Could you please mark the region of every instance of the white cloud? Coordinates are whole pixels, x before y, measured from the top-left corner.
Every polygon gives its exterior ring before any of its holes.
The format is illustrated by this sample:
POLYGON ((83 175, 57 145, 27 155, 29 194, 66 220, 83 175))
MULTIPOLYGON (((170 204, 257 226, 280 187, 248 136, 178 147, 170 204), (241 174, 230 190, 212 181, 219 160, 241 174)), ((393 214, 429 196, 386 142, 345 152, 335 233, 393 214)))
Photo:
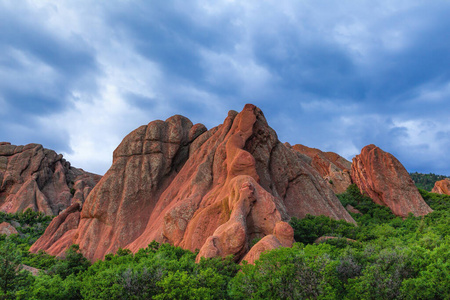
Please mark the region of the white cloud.
MULTIPOLYGON (((118 1, 107 2, 75 1, 54 2, 31 0, 21 5, 11 0, 2 3, 12 14, 37 30, 44 32, 69 49, 81 49, 93 57, 98 70, 83 76, 81 82, 64 82, 80 78, 66 78, 51 66, 22 49, 9 48, 7 53, 22 69, 0 68, 0 86, 13 85, 44 93, 70 103, 66 111, 40 118, 41 130, 65 136, 74 152, 65 154, 73 165, 102 174, 110 164, 113 150, 128 132, 155 119, 164 119, 175 113, 183 114, 210 127, 221 123, 229 109, 239 110, 247 100, 265 107, 265 112, 282 139, 336 152, 348 158, 361 150, 363 143, 382 142, 396 149, 428 145, 427 155, 442 155, 446 140, 439 141, 436 132, 450 130, 444 115, 450 95, 450 83, 430 82, 413 87, 409 86, 399 92, 403 98, 399 100, 390 94, 380 102, 370 98, 373 93, 402 78, 384 78, 396 70, 387 59, 393 53, 401 54, 413 44, 417 30, 426 27, 423 23, 434 21, 428 16, 421 19, 417 2, 408 1, 339 1, 306 2, 302 1, 260 1, 244 2, 223 0, 212 4, 208 1, 181 1, 170 4, 169 13, 151 23, 133 23, 142 11, 156 4, 118 1), (137 44, 141 42, 149 47, 175 37, 186 43, 198 61, 200 70, 191 78, 179 76, 163 58, 146 54, 137 44), (159 26, 167 31, 164 36, 156 35, 155 40, 146 40, 145 26, 159 26), (313 88, 304 91, 305 81, 311 80, 313 88), (119 15, 123 8, 127 8, 131 16, 119 15), (51 92, 64 84, 63 92, 51 92), (354 87, 363 91, 353 96, 354 87), (334 58, 344 61, 336 67, 334 58), (341 85, 350 87, 341 94, 341 85), (138 103, 132 100, 133 95, 139 98, 138 103), (86 87, 89 82, 96 88, 86 87), (432 113, 441 116, 434 119, 432 113), (214 39, 223 35, 219 42, 214 39), (382 105, 390 106, 383 111, 382 105)), ((183 56, 182 49, 172 49, 175 55, 183 56)))

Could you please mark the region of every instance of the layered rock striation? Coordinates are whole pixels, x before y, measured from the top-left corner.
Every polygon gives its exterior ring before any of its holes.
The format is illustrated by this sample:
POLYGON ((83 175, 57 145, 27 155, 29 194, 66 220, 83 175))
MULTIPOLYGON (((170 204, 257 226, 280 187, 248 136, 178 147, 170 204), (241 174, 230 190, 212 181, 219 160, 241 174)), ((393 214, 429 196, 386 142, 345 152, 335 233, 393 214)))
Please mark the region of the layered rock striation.
POLYGON ((48 215, 56 215, 74 202, 83 203, 89 193, 101 177, 70 166, 70 163, 63 159, 62 154, 57 154, 51 150, 43 148, 43 146, 38 144, 30 144, 23 146, 15 146, 5 142, 0 142, 0 210, 5 212, 12 213, 30 208, 35 211, 40 211, 48 215))
POLYGON ((67 247, 69 241, 79 244, 82 252, 91 260, 102 259, 105 254, 115 252, 119 247, 128 248, 134 252, 148 245, 151 241, 166 242, 192 250, 199 249, 198 259, 205 257, 234 255, 237 261, 244 259, 252 261, 264 250, 291 245, 293 241, 293 231, 286 222, 293 216, 301 218, 308 214, 329 216, 333 218, 354 222, 322 177, 312 166, 300 158, 300 154, 280 142, 274 130, 269 127, 261 110, 253 105, 246 105, 240 114, 231 110, 223 124, 209 130, 200 124, 193 125, 186 117, 174 116, 164 121, 154 121, 135 130, 126 137, 114 152, 112 166, 89 195, 80 213, 76 210, 53 221, 48 230, 32 247, 31 251, 45 250, 51 254, 58 255, 67 247), (250 240, 262 238, 251 250, 250 240), (73 220, 79 218, 75 229, 73 220))
POLYGON ((413 181, 404 167, 394 156, 389 153, 385 152, 375 145, 368 145, 363 148, 360 155, 355 156, 353 159, 351 174, 353 182, 356 183, 360 190, 366 193, 375 203, 389 207, 396 216, 406 217, 410 212, 417 216, 426 215, 433 210, 425 203, 413 181))
POLYGON ((309 164, 319 172, 319 173, 324 179, 330 188, 337 194, 344 193, 351 184, 352 183, 351 176, 351 162, 333 152, 322 152, 321 150, 298 144, 291 147, 292 149, 306 156, 309 164))

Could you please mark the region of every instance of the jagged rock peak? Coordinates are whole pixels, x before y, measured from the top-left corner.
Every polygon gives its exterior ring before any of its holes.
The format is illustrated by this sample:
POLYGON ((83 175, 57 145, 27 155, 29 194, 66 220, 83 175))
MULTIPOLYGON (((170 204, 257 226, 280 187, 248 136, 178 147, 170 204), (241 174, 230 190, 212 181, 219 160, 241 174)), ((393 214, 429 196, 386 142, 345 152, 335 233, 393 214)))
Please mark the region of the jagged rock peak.
POLYGON ((68 207, 72 202, 78 202, 83 203, 92 188, 99 180, 101 176, 86 172, 81 169, 71 167, 70 163, 65 160, 62 155, 45 148, 39 144, 30 144, 23 146, 14 146, 7 142, 0 142, 0 210, 6 212, 12 213, 30 208, 36 211, 40 211, 48 215, 56 215, 61 211, 68 207))
POLYGON ((353 182, 356 183, 360 190, 364 192, 378 204, 388 206, 395 215, 405 217, 412 212, 415 216, 426 215, 433 210, 425 203, 413 181, 404 167, 393 155, 382 150, 378 147, 372 144, 364 147, 361 151, 361 154, 354 157, 353 160, 351 174, 353 182))
MULTIPOLYGON (((58 239, 53 233, 46 234, 32 247, 31 252, 43 249, 52 254, 59 255, 68 244, 67 240, 79 244, 82 252, 91 260, 102 259, 106 253, 115 252, 119 247, 128 248, 134 252, 148 245, 151 241, 166 242, 192 250, 200 249, 198 260, 202 257, 234 255, 237 261, 244 259, 253 260, 262 250, 292 244, 294 238, 287 221, 293 216, 301 218, 308 214, 329 216, 335 219, 354 221, 316 170, 300 158, 298 153, 280 143, 274 130, 269 127, 261 109, 248 103, 240 113, 231 110, 222 124, 207 131, 202 124, 193 125, 186 117, 175 116, 164 121, 154 121, 131 132, 115 150, 113 164, 86 200, 80 214, 77 229, 70 229, 58 239), (260 242, 250 249, 250 241, 255 238, 262 238, 260 242)), ((61 218, 51 231, 64 231, 66 221, 61 218)))

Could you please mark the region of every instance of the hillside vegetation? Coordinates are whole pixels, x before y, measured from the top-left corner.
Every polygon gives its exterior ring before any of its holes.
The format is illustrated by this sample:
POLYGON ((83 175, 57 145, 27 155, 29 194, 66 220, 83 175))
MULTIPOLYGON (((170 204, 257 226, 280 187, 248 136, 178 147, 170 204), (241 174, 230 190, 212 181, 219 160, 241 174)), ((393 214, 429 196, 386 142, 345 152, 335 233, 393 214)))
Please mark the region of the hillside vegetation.
POLYGON ((434 186, 436 181, 439 181, 444 179, 448 177, 449 176, 441 175, 437 175, 432 173, 426 174, 415 172, 414 173, 410 173, 410 175, 413 180, 415 184, 419 189, 423 189, 427 191, 431 191, 434 186))
MULTIPOLYGON (((195 264, 196 253, 166 244, 153 243, 135 254, 124 248, 91 265, 79 252, 76 244, 68 250, 64 259, 57 259, 44 253, 30 254, 27 249, 37 233, 41 233, 47 222, 27 212, 31 219, 20 226, 29 228, 19 234, 1 238, 0 253, 1 260, 0 277, 1 294, 3 299, 309 299, 450 299, 450 196, 433 194, 421 189, 421 194, 434 211, 423 218, 410 215, 406 220, 394 216, 388 208, 374 204, 372 200, 362 195, 356 186, 352 185, 339 198, 344 205, 350 204, 362 213, 352 215, 359 226, 321 216, 308 216, 301 220, 293 218, 291 224, 295 231, 296 242, 292 248, 283 248, 264 253, 254 265, 236 264, 231 257, 226 258, 202 259, 201 263, 195 264), (40 275, 34 277, 19 267, 21 263, 42 269, 40 275), (317 245, 313 242, 320 236, 336 236, 317 245), (6 261, 17 267, 5 270, 6 261)), ((1 215, 10 221, 22 219, 23 215, 1 215)))

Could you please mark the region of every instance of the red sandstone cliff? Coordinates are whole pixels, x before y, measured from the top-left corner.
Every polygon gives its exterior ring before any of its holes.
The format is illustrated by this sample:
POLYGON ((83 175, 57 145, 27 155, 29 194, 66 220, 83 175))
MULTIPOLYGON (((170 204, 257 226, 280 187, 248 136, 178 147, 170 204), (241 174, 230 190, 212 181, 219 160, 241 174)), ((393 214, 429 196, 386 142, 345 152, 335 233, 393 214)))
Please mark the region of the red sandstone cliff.
POLYGON ((56 215, 74 202, 78 202, 82 203, 96 183, 100 180, 101 176, 89 173, 79 169, 71 167, 69 163, 63 159, 62 155, 56 153, 37 144, 31 144, 24 146, 15 146, 5 142, 0 142, 0 210, 6 212, 12 213, 30 208, 36 211, 40 211, 48 215, 56 215))
POLYGON ((316 170, 300 158, 298 153, 280 143, 274 130, 269 127, 262 112, 254 105, 246 105, 241 113, 230 111, 223 124, 208 131, 202 124, 193 125, 188 119, 181 116, 174 116, 165 121, 154 121, 135 130, 126 137, 114 152, 113 165, 89 195, 79 215, 76 209, 54 221, 44 235, 32 246, 31 251, 45 250, 51 254, 60 254, 71 242, 79 244, 83 253, 91 260, 102 258, 106 253, 115 252, 119 247, 132 249, 133 253, 153 241, 168 242, 191 250, 200 249, 198 258, 234 254, 237 261, 243 258, 252 261, 262 250, 272 249, 281 245, 288 246, 293 242, 293 230, 286 222, 291 216, 303 218, 306 214, 323 215, 354 222, 327 184, 316 170), (264 238, 252 248, 261 250, 249 250, 249 242, 254 238, 264 238), (74 230, 75 219, 80 221, 74 230))
POLYGON ((309 164, 318 171, 321 176, 322 176, 330 188, 337 194, 345 192, 348 187, 352 182, 350 172, 352 163, 334 152, 322 152, 321 150, 298 144, 291 147, 296 151, 310 158, 309 164))
POLYGON ((396 216, 406 217, 410 212, 417 216, 424 215, 432 212, 432 209, 425 203, 413 181, 404 167, 394 156, 382 150, 374 145, 368 145, 361 150, 361 154, 354 157, 353 160, 351 174, 353 182, 364 192, 378 204, 388 206, 396 216))

